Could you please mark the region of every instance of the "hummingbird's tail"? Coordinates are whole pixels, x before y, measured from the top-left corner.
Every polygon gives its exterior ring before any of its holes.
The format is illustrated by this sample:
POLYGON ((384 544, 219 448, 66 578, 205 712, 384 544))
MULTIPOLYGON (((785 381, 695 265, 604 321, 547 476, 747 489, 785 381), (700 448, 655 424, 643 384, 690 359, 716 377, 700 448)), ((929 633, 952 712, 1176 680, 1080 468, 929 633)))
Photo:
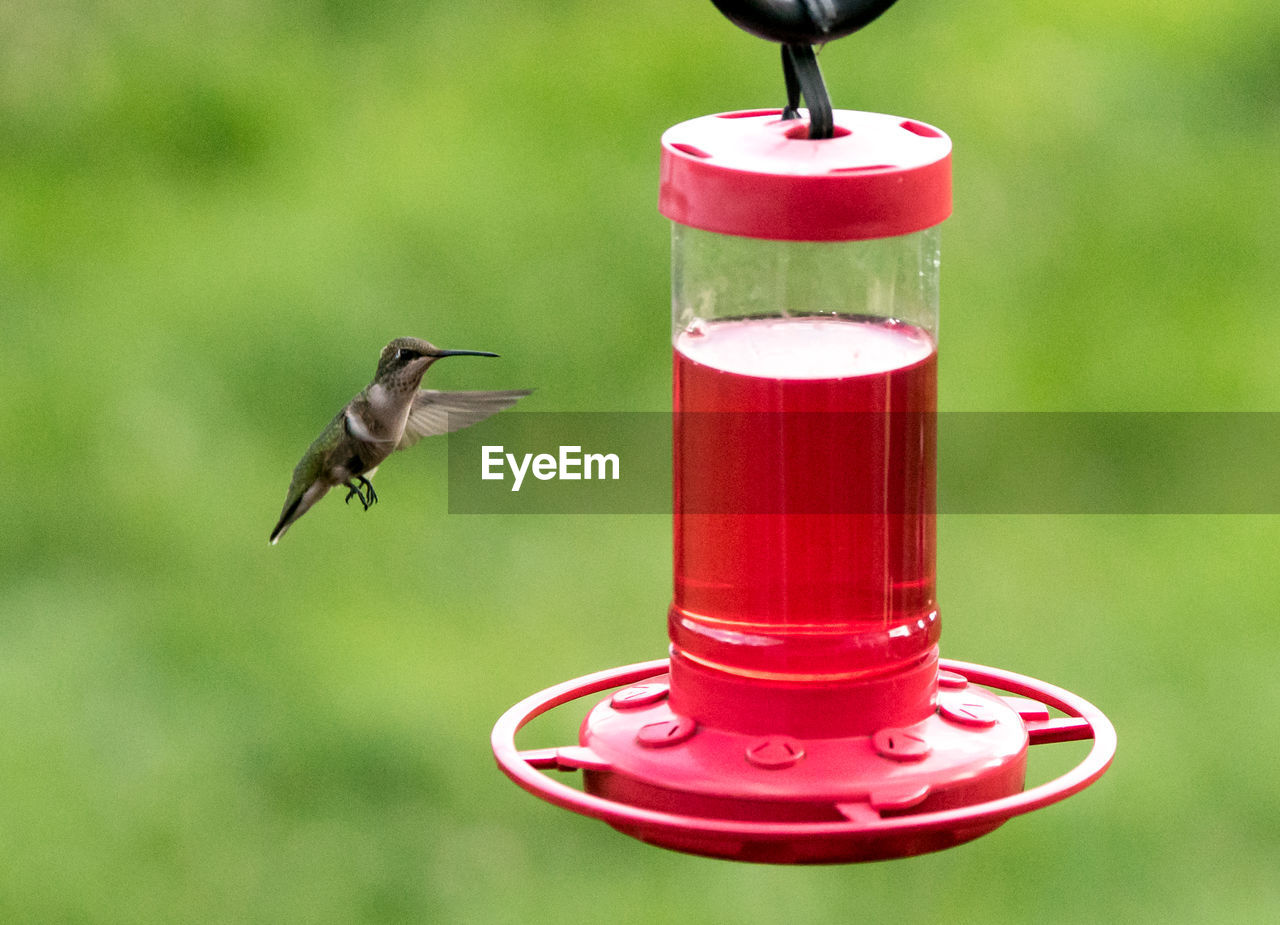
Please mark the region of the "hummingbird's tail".
POLYGON ((271 533, 269 541, 271 545, 275 545, 291 523, 296 519, 295 515, 302 501, 302 496, 299 496, 282 514, 281 518, 271 533))
POLYGON ((300 518, 329 490, 329 486, 318 482, 313 482, 308 488, 287 502, 279 520, 272 532, 269 541, 274 546, 287 530, 289 526, 300 518))

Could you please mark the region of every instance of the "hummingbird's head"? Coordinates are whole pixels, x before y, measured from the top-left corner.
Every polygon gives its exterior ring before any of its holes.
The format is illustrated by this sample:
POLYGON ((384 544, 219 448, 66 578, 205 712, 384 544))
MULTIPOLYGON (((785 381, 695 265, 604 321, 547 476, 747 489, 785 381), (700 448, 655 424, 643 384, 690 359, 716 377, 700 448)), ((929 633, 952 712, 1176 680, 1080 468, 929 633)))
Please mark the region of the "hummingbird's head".
POLYGON ((382 349, 374 380, 390 384, 406 383, 416 388, 422 376, 432 363, 443 357, 463 355, 497 357, 494 353, 466 350, 444 350, 420 338, 402 337, 391 341, 382 349))

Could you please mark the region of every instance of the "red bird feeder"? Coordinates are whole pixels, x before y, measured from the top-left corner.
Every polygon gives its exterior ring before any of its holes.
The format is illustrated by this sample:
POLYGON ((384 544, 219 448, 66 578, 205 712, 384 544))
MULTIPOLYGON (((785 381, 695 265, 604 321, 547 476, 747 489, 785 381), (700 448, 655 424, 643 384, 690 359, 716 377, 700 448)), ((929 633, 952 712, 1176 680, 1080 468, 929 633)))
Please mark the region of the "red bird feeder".
MULTIPOLYGON (((512 707, 493 729, 493 752, 505 773, 536 795, 662 847, 723 858, 780 863, 846 862, 901 857, 949 847, 987 833, 1010 817, 1062 799, 1098 779, 1115 753, 1115 730, 1097 708, 1069 693, 1014 673, 939 659, 940 622, 935 594, 935 462, 939 225, 951 211, 950 139, 915 119, 830 109, 804 122, 793 107, 707 116, 677 125, 663 136, 660 211, 673 221, 674 465, 674 600, 669 612, 670 658, 608 671, 555 686, 512 707), (514 735, 530 719, 576 699, 616 689, 585 715, 576 746, 520 751, 514 735), (1023 790, 1028 746, 1092 738, 1094 746, 1077 768, 1049 783, 1023 790), (547 771, 582 772, 583 791, 555 780, 547 771)), ((825 101, 797 55, 805 99, 825 101)))

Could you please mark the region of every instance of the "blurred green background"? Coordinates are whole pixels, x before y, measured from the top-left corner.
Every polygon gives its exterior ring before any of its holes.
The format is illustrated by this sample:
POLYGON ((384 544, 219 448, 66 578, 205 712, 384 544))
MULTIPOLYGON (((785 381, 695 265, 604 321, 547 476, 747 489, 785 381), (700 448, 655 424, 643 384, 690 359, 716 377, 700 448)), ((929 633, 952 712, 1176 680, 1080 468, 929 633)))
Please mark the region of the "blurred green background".
MULTIPOLYGON (((792 870, 699 859, 651 848, 526 796, 492 766, 490 726, 518 698, 567 678, 663 655, 670 574, 667 517, 447 516, 443 441, 426 441, 378 475, 383 503, 366 515, 328 499, 273 549, 266 546, 296 457, 333 412, 369 379, 379 347, 402 333, 504 357, 444 364, 430 375, 438 388, 538 387, 523 410, 663 410, 669 406, 668 228, 655 211, 660 131, 696 114, 781 103, 776 49, 731 27, 706 0, 442 2, 431 0, 3 0, 0 4, 0 617, 0 919, 7 922, 778 922, 1259 922, 1280 920, 1278 517, 942 517, 939 540, 945 655, 1039 676, 1085 695, 1111 715, 1121 736, 1117 763, 1094 789, 959 849, 906 861, 792 870)), ((955 141, 956 210, 944 229, 942 408, 965 410, 1280 411, 1280 14, 1272 0, 942 4, 905 0, 865 32, 826 48, 821 60, 836 106, 906 114, 944 127, 955 141)), ((577 717, 528 737, 528 745, 564 744, 577 717)))

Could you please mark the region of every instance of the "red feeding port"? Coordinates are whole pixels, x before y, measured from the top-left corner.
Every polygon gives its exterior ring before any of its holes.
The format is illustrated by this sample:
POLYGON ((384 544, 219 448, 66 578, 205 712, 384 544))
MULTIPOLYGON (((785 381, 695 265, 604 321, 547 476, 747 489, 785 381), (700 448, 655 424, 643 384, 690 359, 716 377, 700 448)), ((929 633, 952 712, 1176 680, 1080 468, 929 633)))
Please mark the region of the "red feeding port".
POLYGON ((880 860, 950 847, 991 831, 1006 819, 1073 794, 1103 774, 1115 750, 1115 732, 1102 714, 1078 697, 1027 677, 939 658, 940 618, 935 592, 936 396, 939 249, 936 226, 950 213, 950 140, 918 120, 837 110, 832 138, 812 139, 771 110, 697 118, 670 129, 663 138, 660 210, 673 221, 674 491, 674 595, 668 618, 670 658, 568 681, 512 707, 492 733, 495 755, 502 769, 528 791, 656 845, 716 857, 781 864, 880 860), (618 687, 586 713, 576 746, 520 751, 514 743, 518 728, 549 709, 618 687), (1079 739, 1095 742, 1084 762, 1054 782, 1023 789, 1028 746, 1079 739), (582 773, 582 791, 558 782, 544 771, 582 773))

